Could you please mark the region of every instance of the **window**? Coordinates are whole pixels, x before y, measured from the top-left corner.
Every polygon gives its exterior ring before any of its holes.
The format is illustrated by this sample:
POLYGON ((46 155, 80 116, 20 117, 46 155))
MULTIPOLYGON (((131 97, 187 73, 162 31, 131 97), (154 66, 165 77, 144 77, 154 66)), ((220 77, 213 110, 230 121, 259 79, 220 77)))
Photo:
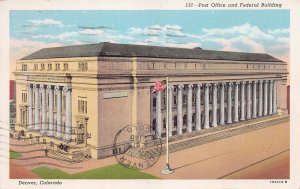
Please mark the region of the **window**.
POLYGON ((48 70, 52 70, 52 64, 48 64, 48 70))
POLYGON ((87 71, 88 69, 88 63, 84 63, 80 62, 79 64, 78 62, 78 70, 81 71, 87 71))
POLYGON ((60 70, 60 65, 61 64, 57 63, 55 65, 55 70, 58 71, 60 70))
POLYGON ((45 64, 41 64, 41 70, 45 70, 45 64))
POLYGON ((185 94, 183 97, 183 104, 186 104, 187 98, 187 96, 185 94))
POLYGON ((27 70, 27 64, 22 64, 22 69, 20 70, 25 71, 27 70))
POLYGON ((34 69, 35 71, 38 70, 38 64, 34 64, 34 69))
POLYGON ((156 98, 153 98, 152 103, 152 107, 155 108, 156 108, 156 98))
POLYGON ((192 102, 195 103, 196 101, 196 97, 194 93, 192 96, 192 102))
POLYGON ((43 139, 43 144, 46 144, 46 139, 43 139))
POLYGON ((64 63, 64 71, 67 71, 68 69, 68 63, 64 63))
POLYGON ((66 106, 66 97, 67 96, 63 95, 62 107, 62 111, 65 112, 66 106))
POLYGON ((173 101, 174 101, 174 105, 178 104, 177 103, 177 96, 174 96, 173 101))
POLYGON ((27 93, 22 93, 22 103, 26 103, 27 101, 27 93))
POLYGON ((54 142, 52 141, 50 141, 50 146, 53 147, 54 147, 54 142))
POLYGON ((86 115, 87 111, 87 101, 82 100, 78 100, 78 112, 81 113, 85 113, 86 115))

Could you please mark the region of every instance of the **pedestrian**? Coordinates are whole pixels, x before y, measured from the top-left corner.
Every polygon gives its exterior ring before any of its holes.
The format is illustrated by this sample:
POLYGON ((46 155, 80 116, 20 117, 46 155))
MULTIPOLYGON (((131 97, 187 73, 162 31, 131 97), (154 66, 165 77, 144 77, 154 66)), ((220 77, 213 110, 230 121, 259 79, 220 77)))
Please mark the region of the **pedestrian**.
POLYGON ((46 146, 45 151, 45 156, 48 156, 48 150, 46 146))

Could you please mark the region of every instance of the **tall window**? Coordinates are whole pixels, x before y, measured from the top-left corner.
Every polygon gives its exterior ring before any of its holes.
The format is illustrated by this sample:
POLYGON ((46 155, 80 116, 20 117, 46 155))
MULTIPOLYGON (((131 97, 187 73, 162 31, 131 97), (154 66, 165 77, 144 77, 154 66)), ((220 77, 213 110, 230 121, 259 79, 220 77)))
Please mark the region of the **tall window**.
POLYGON ((79 62, 78 65, 78 70, 81 71, 87 71, 88 69, 88 63, 84 62, 79 62))
POLYGON ((41 64, 41 70, 45 70, 45 64, 41 64))
POLYGON ((52 64, 48 64, 48 69, 49 71, 52 70, 52 64))
POLYGON ((64 63, 64 71, 67 71, 68 69, 68 63, 64 63))
POLYGON ((87 101, 83 100, 78 100, 78 111, 79 113, 83 113, 86 114, 87 112, 87 101))

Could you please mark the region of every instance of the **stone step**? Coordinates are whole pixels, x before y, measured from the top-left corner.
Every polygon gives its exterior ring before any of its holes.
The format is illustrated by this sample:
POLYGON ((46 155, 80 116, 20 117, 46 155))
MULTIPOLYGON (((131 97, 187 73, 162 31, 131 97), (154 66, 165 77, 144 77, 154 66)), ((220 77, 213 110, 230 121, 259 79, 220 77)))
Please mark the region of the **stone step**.
POLYGON ((67 156, 69 155, 63 152, 51 150, 48 151, 48 156, 53 158, 56 159, 57 159, 69 164, 81 162, 85 160, 86 160, 83 156, 81 157, 79 156, 75 158, 71 158, 67 156))
MULTIPOLYGON (((211 134, 206 134, 208 135, 203 136, 203 134, 193 135, 197 137, 190 138, 192 139, 186 138, 181 141, 176 140, 173 142, 169 142, 169 153, 174 153, 174 152, 182 150, 196 146, 208 143, 237 135, 247 132, 249 132, 260 129, 270 126, 285 122, 289 120, 289 116, 272 116, 274 117, 260 118, 254 120, 256 121, 250 120, 246 122, 243 122, 244 126, 240 127, 240 125, 236 123, 228 126, 219 126, 223 128, 222 129, 214 130, 211 131, 211 134), (233 126, 231 125, 235 125, 235 127, 233 126)), ((129 149, 127 154, 131 154, 132 156, 142 158, 140 155, 139 151, 140 150, 131 148, 132 149, 129 149)), ((158 152, 154 146, 153 147, 149 147, 148 146, 147 151, 154 156, 159 156, 158 152)), ((165 154, 166 148, 165 144, 162 148, 162 150, 161 154, 165 154)), ((206 129, 209 130, 211 129, 206 129)))

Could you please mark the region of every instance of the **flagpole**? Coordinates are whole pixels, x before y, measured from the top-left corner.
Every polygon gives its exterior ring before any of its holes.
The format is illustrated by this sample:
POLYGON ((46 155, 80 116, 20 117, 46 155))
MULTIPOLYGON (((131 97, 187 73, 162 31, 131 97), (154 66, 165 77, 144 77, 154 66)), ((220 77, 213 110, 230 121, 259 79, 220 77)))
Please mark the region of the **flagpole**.
POLYGON ((166 107, 167 105, 166 109, 167 113, 166 111, 166 164, 165 168, 160 172, 163 174, 170 174, 174 173, 174 171, 171 167, 170 169, 169 160, 169 77, 167 77, 167 81, 166 86, 167 87, 166 92, 166 107))

